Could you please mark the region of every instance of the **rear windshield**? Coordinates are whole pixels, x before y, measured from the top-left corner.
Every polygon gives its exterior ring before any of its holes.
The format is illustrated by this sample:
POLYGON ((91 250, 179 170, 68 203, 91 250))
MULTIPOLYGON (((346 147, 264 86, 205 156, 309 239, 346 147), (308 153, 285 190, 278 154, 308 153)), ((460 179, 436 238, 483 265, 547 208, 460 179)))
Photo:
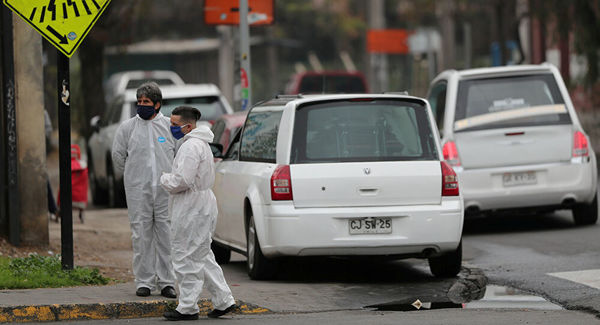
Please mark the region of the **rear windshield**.
MULTIPOLYGON (((226 113, 225 109, 218 96, 204 96, 202 97, 178 98, 163 99, 160 112, 164 115, 168 117, 170 116, 172 111, 177 107, 182 105, 196 107, 201 113, 201 120, 206 121, 219 119, 217 118, 226 113)), ((132 110, 134 116, 136 113, 136 104, 134 102, 132 110)))
POLYGON ((552 74, 538 74, 536 75, 470 80, 461 81, 459 85, 455 118, 455 131, 512 127, 563 124, 569 124, 571 121, 562 97, 552 74))
POLYGON ((399 100, 378 99, 365 102, 341 101, 327 102, 307 105, 299 108, 296 113, 292 146, 291 163, 352 162, 376 161, 415 160, 437 160, 436 141, 431 128, 425 107, 418 103, 399 100))
POLYGON ((363 79, 358 76, 338 75, 307 75, 302 78, 299 87, 298 92, 303 94, 318 93, 366 93, 366 88, 364 84, 363 79))

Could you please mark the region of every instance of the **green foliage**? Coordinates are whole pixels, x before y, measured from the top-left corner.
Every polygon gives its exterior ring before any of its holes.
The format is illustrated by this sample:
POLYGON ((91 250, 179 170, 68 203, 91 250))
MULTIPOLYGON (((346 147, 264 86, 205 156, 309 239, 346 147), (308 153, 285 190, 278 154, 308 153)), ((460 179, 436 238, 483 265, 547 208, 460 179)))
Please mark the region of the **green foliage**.
POLYGON ((97 269, 77 267, 70 271, 62 270, 61 261, 59 256, 41 256, 36 254, 32 254, 24 258, 0 258, 0 289, 20 289, 50 287, 58 287, 88 285, 103 285, 108 283, 110 279, 103 277, 97 269))

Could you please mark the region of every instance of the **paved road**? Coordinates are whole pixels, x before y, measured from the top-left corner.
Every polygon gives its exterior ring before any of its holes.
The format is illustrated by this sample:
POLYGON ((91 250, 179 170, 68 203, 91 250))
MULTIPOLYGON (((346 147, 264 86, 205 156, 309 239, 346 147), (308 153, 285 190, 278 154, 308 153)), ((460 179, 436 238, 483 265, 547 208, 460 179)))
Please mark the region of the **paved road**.
POLYGON ((600 224, 582 227, 575 226, 568 210, 553 214, 530 216, 517 215, 469 220, 465 226, 464 244, 465 250, 465 261, 482 269, 492 283, 514 287, 536 293, 568 309, 588 310, 600 315, 600 224))

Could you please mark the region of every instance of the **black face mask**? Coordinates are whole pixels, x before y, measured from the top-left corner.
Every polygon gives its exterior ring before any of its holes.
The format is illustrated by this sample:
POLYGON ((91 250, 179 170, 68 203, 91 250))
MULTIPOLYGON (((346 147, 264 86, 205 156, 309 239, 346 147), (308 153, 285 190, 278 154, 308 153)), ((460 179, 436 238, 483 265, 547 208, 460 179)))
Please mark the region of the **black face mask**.
POLYGON ((152 105, 137 105, 137 113, 142 119, 147 120, 148 120, 157 112, 152 105))

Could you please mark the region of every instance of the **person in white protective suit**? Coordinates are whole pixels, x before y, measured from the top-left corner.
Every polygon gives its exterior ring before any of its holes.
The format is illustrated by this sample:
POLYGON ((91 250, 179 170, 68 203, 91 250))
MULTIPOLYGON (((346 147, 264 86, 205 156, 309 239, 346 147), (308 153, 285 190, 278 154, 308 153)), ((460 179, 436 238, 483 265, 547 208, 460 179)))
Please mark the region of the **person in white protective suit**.
POLYGON ((175 279, 170 254, 170 220, 168 214, 168 194, 160 187, 159 180, 161 173, 170 171, 174 157, 176 143, 170 132, 170 120, 160 112, 162 94, 158 85, 153 82, 142 84, 137 90, 137 115, 125 121, 119 126, 113 142, 112 155, 115 170, 124 172, 124 184, 132 237, 133 255, 133 269, 136 286, 136 296, 149 296, 152 290, 159 289, 163 297, 176 298, 174 286, 175 279))
POLYGON ((197 320, 199 309, 197 304, 204 285, 211 294, 214 310, 208 313, 208 317, 217 318, 235 309, 236 305, 230 289, 225 280, 222 269, 217 263, 211 248, 211 236, 215 229, 217 216, 217 202, 212 190, 215 176, 213 156, 208 143, 212 141, 214 136, 210 129, 205 126, 196 127, 196 121, 200 119, 201 114, 197 109, 187 106, 180 106, 173 111, 171 117, 171 132, 176 139, 184 138, 177 152, 171 173, 164 173, 160 179, 162 187, 171 194, 170 209, 172 230, 171 239, 172 258, 179 289, 179 302, 176 310, 164 312, 164 317, 169 320, 197 320))

